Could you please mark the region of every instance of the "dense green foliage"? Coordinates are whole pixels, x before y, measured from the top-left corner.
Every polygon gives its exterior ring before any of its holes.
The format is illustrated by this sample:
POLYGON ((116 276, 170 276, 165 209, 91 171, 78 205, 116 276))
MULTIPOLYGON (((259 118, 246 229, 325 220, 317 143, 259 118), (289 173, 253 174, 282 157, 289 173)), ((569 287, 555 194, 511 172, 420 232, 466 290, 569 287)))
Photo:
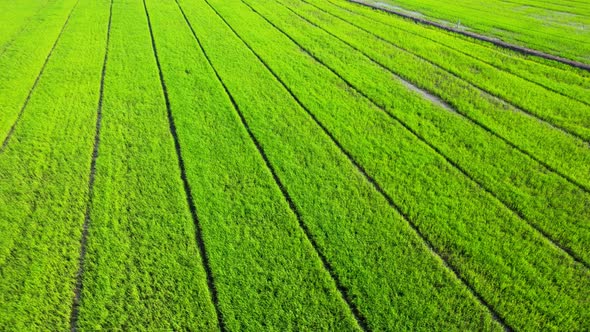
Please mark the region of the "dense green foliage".
POLYGON ((0 11, 0 21, 3 25, 3 27, 0 31, 0 54, 3 53, 6 48, 10 47, 11 42, 15 40, 26 28, 30 24, 34 22, 37 17, 35 14, 41 14, 43 17, 45 7, 49 2, 49 0, 28 0, 24 1, 1 1, 2 11, 0 11))
POLYGON ((585 231, 589 226, 586 220, 590 220, 590 195, 526 156, 475 124, 440 106, 430 103, 419 95, 407 90, 405 86, 396 79, 391 80, 391 73, 376 64, 362 54, 353 52, 350 47, 320 31, 314 31, 311 25, 284 8, 270 10, 266 7, 258 7, 270 21, 279 13, 283 14, 274 21, 278 27, 282 27, 287 34, 301 43, 304 48, 334 68, 345 79, 390 113, 436 149, 478 180, 486 188, 533 223, 538 225, 568 247, 573 247, 578 256, 582 256, 586 263, 590 264, 590 253, 584 248, 590 239, 585 231), (351 60, 354 66, 347 65, 351 60), (374 79, 366 80, 367 76, 374 79), (326 52, 326 45, 330 51, 326 52))
POLYGON ((106 330, 135 328, 139 330, 174 329, 212 329, 216 322, 207 287, 205 274, 194 237, 194 227, 180 177, 180 173, 166 114, 166 108, 152 49, 149 29, 142 0, 122 2, 114 2, 104 84, 100 141, 96 163, 96 175, 89 224, 87 252, 84 267, 82 298, 78 326, 83 330, 106 330))
MULTIPOLYGON (((244 45, 205 4, 194 4, 187 1, 183 3, 207 52, 236 100, 251 128, 288 191, 321 252, 326 256, 361 312, 367 318, 369 326, 380 329, 397 329, 414 325, 426 328, 435 326, 455 310, 466 313, 458 321, 447 319, 448 326, 472 326, 491 321, 453 277, 445 272, 403 220, 371 186, 305 112, 244 45), (396 264, 419 267, 410 274, 396 270, 396 264), (395 311, 391 310, 398 298, 405 298, 407 304, 395 311), (250 73, 247 83, 239 79, 240 71, 235 65, 250 73), (199 19, 208 22, 205 35, 205 24, 199 24, 199 19), (387 285, 389 280, 397 280, 396 285, 387 285), (298 142, 294 146, 286 142, 298 142), (239 55, 240 61, 232 60, 239 55)), ((256 23, 248 19, 244 19, 251 24, 256 23)))
MULTIPOLYGON (((448 33, 439 29, 418 24, 408 20, 402 19, 396 16, 383 13, 346 2, 338 1, 334 2, 330 0, 325 2, 314 2, 313 4, 320 8, 328 11, 332 14, 339 17, 344 13, 355 17, 355 19, 348 18, 348 22, 354 22, 358 27, 370 30, 381 36, 386 40, 391 33, 392 37, 410 34, 422 41, 428 40, 430 45, 443 45, 449 50, 441 49, 442 54, 447 54, 451 50, 465 55, 473 59, 477 59, 486 64, 502 69, 526 80, 539 84, 552 90, 586 103, 590 103, 590 95, 586 92, 590 87, 590 73, 579 70, 563 70, 561 64, 523 55, 460 35, 448 33)), ((390 39, 395 45, 396 38, 390 39)))
MULTIPOLYGON (((239 116, 192 33, 177 3, 173 0, 163 1, 147 0, 148 8, 153 21, 156 43, 184 158, 186 162, 187 175, 193 194, 219 298, 219 304, 225 325, 232 330, 272 330, 309 329, 355 330, 354 321, 329 275, 323 268, 320 260, 298 224, 297 219, 258 152, 239 116), (186 53, 195 55, 189 59, 185 58, 186 53)), ((189 16, 193 9, 188 4, 185 10, 189 16)), ((211 38, 217 38, 212 25, 211 38)))
MULTIPOLYGON (((373 331, 428 330, 584 330, 590 318, 590 146, 590 74, 564 65, 521 55, 342 0, 47 0, 0 4, 0 19, 6 18, 11 27, 0 27, 0 139, 7 144, 0 149, 0 330, 164 330, 233 331, 294 330, 373 331)), ((549 10, 576 9, 577 2, 512 1, 549 10)))
POLYGON ((80 1, 73 15, 17 127, 10 142, 0 156, 0 331, 47 330, 69 330, 69 319, 80 246, 80 239, 88 192, 88 182, 103 57, 106 45, 106 34, 109 11, 108 1, 80 1))
MULTIPOLYGON (((316 64, 295 45, 290 46, 288 39, 262 22, 242 6, 212 1, 242 37, 284 81, 301 101, 327 128, 394 200, 399 202, 400 207, 442 255, 454 257, 449 261, 471 282, 484 298, 498 307, 501 315, 516 326, 526 311, 534 315, 554 307, 557 300, 570 309, 554 321, 537 321, 540 327, 555 326, 566 317, 585 317, 584 310, 572 309, 582 304, 586 295, 578 294, 580 284, 588 275, 580 271, 572 261, 563 265, 566 253, 558 253, 525 223, 476 186, 434 154, 401 126, 392 122, 384 113, 375 109, 365 100, 347 89, 341 80, 316 64), (507 300, 516 297, 536 299, 535 308, 495 297, 501 292, 507 300), (554 268, 541 273, 529 271, 515 262, 524 261, 542 271, 548 260, 554 262, 554 268), (501 276, 510 280, 512 288, 504 290, 491 286, 498 283, 498 271, 502 271, 501 276), (531 256, 540 246, 544 246, 547 256, 539 254, 531 256), (565 284, 551 286, 556 276, 565 284), (272 47, 268 40, 278 41, 280 47, 272 47), (573 289, 567 295, 560 289, 564 287, 573 289), (470 229, 469 234, 459 232, 464 227, 470 229), (491 261, 503 262, 492 267, 491 261), (498 242, 498 234, 503 234, 502 241, 498 242), (420 172, 416 174, 411 171, 420 168, 420 172), (484 253, 479 252, 482 246, 486 248, 484 253), (486 211, 481 211, 480 206, 486 206, 486 211), (547 297, 538 294, 546 291, 547 297), (510 316, 511 311, 519 314, 510 316), (476 237, 479 243, 474 247, 476 237), (554 296, 563 293, 558 299, 554 296)), ((315 31, 300 25, 289 34, 311 36, 315 31)), ((335 54, 335 48, 324 39, 317 51, 335 54)), ((282 11, 266 2, 266 17, 273 17, 282 11)), ((297 18, 282 17, 276 21, 285 24, 295 24, 297 18)), ((569 235, 580 242, 586 242, 575 238, 577 229, 569 235)), ((360 62, 352 61, 349 72, 360 62)), ((583 200, 588 202, 588 198, 579 193, 583 200)), ((572 328, 578 324, 572 319, 572 328)))
POLYGON ((40 73, 52 47, 56 43, 61 29, 62 29, 77 0, 56 0, 35 17, 34 21, 27 25, 17 38, 7 45, 0 57, 0 141, 4 141, 24 104, 31 89, 40 73))
MULTIPOLYGON (((393 28, 389 25, 379 24, 371 21, 360 19, 365 28, 384 40, 392 43, 394 51, 406 51, 437 66, 462 79, 471 85, 504 99, 524 111, 541 119, 582 137, 590 141, 590 105, 579 102, 526 80, 515 75, 499 70, 493 66, 441 45, 433 40, 418 37, 414 34, 393 28)), ((346 19, 348 17, 346 11, 341 10, 334 16, 346 19)), ((319 7, 301 6, 315 13, 319 7)))
MULTIPOLYGON (((415 85, 431 92, 450 104, 458 112, 540 160, 544 163, 585 187, 586 191, 590 191, 590 170, 587 166, 590 162, 590 150, 587 142, 573 136, 551 125, 516 109, 504 100, 485 94, 462 79, 408 52, 400 52, 374 34, 357 28, 350 23, 324 12, 313 10, 309 5, 297 3, 292 6, 292 10, 301 11, 303 7, 308 8, 305 18, 352 47, 360 51, 377 63, 415 85)), ((350 20, 354 22, 356 17, 351 15, 350 20)), ((584 133, 589 129, 583 128, 584 133)))

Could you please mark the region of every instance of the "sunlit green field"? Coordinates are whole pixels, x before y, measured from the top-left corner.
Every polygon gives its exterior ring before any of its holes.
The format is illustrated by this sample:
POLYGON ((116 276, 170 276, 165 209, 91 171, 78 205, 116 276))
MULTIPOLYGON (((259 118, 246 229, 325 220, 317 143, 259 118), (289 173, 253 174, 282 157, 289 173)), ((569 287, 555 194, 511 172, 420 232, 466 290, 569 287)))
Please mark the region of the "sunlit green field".
POLYGON ((507 331, 585 331, 590 327, 590 72, 560 63, 521 54, 341 0, 0 0, 0 331, 507 331))

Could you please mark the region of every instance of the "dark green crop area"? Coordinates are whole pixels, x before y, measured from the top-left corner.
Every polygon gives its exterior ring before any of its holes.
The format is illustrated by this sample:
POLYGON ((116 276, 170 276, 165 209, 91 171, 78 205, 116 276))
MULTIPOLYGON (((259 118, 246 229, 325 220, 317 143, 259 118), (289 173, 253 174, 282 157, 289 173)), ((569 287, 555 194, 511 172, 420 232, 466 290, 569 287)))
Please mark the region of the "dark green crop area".
MULTIPOLYGON (((521 54, 342 0, 0 0, 0 331, 587 331, 590 327, 590 71, 521 54)), ((582 61, 588 45, 568 46, 568 41, 587 38, 587 32, 566 33, 590 14, 587 0, 548 1, 512 0, 481 7, 481 2, 462 0, 455 5, 489 13, 523 5, 534 18, 519 19, 507 11, 496 17, 531 47, 582 61), (553 41, 551 24, 538 29, 545 39, 525 33, 543 12, 566 13, 550 21, 564 26, 562 44, 553 41)), ((442 14, 452 9, 446 4, 423 0, 414 3, 435 6, 442 14)), ((469 22, 491 25, 489 19, 471 15, 469 22)))

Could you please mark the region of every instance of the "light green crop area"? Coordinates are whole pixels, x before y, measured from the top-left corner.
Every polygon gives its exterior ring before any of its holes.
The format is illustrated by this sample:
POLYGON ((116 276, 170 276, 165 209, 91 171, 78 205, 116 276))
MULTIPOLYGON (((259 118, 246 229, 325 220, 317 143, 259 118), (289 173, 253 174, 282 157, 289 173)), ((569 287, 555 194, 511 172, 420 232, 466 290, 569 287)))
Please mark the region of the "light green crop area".
MULTIPOLYGON (((587 329, 590 315, 590 73, 567 65, 517 53, 343 0, 59 0, 0 2, 0 42, 0 331, 476 331, 581 331, 587 329)), ((581 0, 555 1, 522 0, 494 1, 486 7, 462 0, 453 5, 423 0, 406 3, 427 14, 456 12, 469 16, 461 23, 475 29, 503 23, 528 46, 581 61, 587 46, 568 44, 568 40, 588 38, 584 32, 572 32, 590 13, 581 0), (536 38, 529 29, 542 13, 569 13, 553 17, 536 38), (558 42, 551 38, 558 26, 569 35, 558 42), (520 22, 511 21, 516 13, 524 13, 520 22)))

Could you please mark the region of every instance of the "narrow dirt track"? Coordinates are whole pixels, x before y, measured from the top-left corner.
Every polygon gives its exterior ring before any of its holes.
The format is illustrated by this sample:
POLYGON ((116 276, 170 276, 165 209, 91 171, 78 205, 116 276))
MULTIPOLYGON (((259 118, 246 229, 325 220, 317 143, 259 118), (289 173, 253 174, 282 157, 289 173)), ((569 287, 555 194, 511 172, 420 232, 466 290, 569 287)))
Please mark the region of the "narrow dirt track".
POLYGON ((590 71, 590 65, 539 51, 521 46, 505 42, 497 39, 482 35, 473 32, 465 31, 444 25, 436 22, 410 15, 401 12, 371 4, 365 2, 360 0, 347 0, 347 1, 396 15, 405 18, 410 19, 418 23, 432 26, 452 32, 464 35, 472 38, 491 43, 495 45, 528 55, 531 55, 555 61, 588 71, 590 71))

